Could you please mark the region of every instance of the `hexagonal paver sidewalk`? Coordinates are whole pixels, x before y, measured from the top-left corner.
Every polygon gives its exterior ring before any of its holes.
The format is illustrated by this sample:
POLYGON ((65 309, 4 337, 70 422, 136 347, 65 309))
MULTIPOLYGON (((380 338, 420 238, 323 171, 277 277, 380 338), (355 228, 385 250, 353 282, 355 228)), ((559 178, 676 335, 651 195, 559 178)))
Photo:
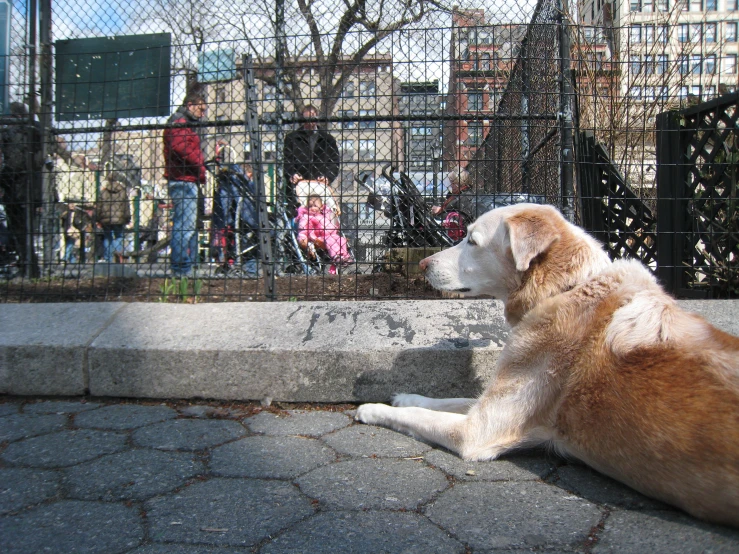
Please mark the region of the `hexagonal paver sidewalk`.
POLYGON ((564 460, 540 450, 517 452, 492 462, 467 462, 444 450, 387 429, 353 423, 352 412, 333 409, 276 409, 236 403, 192 403, 85 401, 72 399, 42 400, 0 397, 0 553, 68 552, 155 554, 317 553, 350 552, 428 553, 575 552, 594 553, 690 552, 739 553, 739 530, 705 523, 640 494, 576 462, 564 460))

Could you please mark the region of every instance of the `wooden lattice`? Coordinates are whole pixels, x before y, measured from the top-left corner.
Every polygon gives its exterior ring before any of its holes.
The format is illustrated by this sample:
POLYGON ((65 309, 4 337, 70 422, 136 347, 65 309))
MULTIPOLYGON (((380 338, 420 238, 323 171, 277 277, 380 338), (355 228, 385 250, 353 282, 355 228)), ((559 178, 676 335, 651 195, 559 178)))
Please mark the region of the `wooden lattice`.
POLYGON ((739 112, 735 96, 731 101, 707 103, 685 111, 682 115, 681 141, 685 157, 687 200, 683 249, 684 284, 687 288, 707 290, 714 297, 738 296, 739 292, 739 228, 737 176, 739 169, 739 129, 737 122, 739 112))
POLYGON ((633 191, 610 158, 601 144, 597 142, 591 133, 582 133, 578 145, 578 166, 581 198, 583 226, 605 245, 610 257, 614 259, 627 257, 640 259, 651 271, 656 271, 656 220, 650 209, 633 191))

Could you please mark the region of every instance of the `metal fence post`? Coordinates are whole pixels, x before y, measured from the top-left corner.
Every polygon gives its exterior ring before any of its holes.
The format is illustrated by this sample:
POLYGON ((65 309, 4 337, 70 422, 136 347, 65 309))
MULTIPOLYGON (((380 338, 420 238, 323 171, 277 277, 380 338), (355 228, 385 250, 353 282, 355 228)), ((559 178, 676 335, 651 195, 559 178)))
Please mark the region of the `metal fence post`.
POLYGON ((246 125, 250 138, 253 167, 253 172, 257 193, 258 225, 259 223, 258 236, 260 255, 264 278, 264 289, 267 300, 275 300, 275 290, 274 273, 275 269, 272 248, 271 228, 265 195, 264 167, 262 161, 262 150, 260 133, 258 128, 257 95, 251 56, 247 55, 243 56, 242 68, 243 67, 246 97, 246 125))
POLYGON ((569 30, 567 19, 569 12, 567 0, 560 0, 559 5, 560 12, 559 17, 560 75, 561 81, 560 94, 561 140, 560 144, 561 154, 561 185, 562 207, 563 214, 568 221, 575 223, 573 170, 574 158, 573 130, 574 126, 573 104, 574 92, 572 78, 571 49, 569 30))
POLYGON ((286 38, 284 8, 284 0, 276 0, 275 9, 276 37, 275 66, 275 112, 282 121, 275 121, 275 160, 272 178, 274 195, 272 200, 286 202, 285 189, 288 183, 283 183, 284 171, 284 71, 286 44, 286 38))
POLYGON ((684 168, 681 162, 680 116, 678 112, 672 111, 656 115, 657 203, 657 277, 668 291, 674 294, 682 285, 681 273, 683 236, 685 215, 685 183, 684 168))
MULTIPOLYGON (((40 0, 40 46, 41 50, 40 63, 40 92, 41 108, 39 114, 39 118, 41 138, 41 155, 45 162, 55 150, 54 137, 51 133, 52 123, 52 66, 51 33, 52 17, 51 0, 40 0)), ((56 200, 53 177, 53 167, 45 163, 42 170, 43 188, 42 198, 44 239, 43 244, 43 266, 45 271, 49 271, 53 260, 53 243, 59 239, 56 200)))

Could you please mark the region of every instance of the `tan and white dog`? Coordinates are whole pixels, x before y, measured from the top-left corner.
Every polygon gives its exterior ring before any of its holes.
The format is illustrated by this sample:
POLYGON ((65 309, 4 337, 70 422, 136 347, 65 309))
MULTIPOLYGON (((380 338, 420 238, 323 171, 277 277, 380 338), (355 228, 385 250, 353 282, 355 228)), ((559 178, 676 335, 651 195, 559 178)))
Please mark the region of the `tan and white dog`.
POLYGON ((461 244, 420 261, 429 283, 440 290, 492 296, 504 301, 506 318, 512 327, 511 337, 500 356, 493 379, 479 399, 433 399, 411 394, 398 394, 392 405, 366 404, 359 407, 356 418, 365 423, 386 426, 444 446, 467 460, 491 460, 512 449, 545 443, 650 496, 679 507, 696 517, 739 527, 739 339, 716 329, 699 316, 682 311, 638 261, 610 261, 600 245, 582 230, 570 224, 553 207, 523 204, 488 211, 469 227, 467 238, 461 244))

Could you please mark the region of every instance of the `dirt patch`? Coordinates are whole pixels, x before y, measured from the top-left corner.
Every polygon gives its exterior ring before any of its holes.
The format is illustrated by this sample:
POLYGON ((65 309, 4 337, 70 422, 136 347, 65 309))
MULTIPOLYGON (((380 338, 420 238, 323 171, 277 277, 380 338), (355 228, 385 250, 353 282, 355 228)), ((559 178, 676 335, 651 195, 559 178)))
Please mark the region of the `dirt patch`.
MULTIPOLYGON (((108 301, 131 302, 165 302, 182 303, 267 301, 268 296, 263 279, 205 279, 189 280, 185 289, 179 283, 157 278, 110 279, 106 278, 74 279, 53 277, 48 279, 28 280, 17 279, 0 283, 0 301, 14 303, 39 302, 101 302, 108 301)), ((276 277, 273 298, 282 301, 315 300, 346 300, 429 299, 442 297, 441 293, 433 289, 422 276, 409 276, 393 273, 380 273, 369 275, 308 276, 298 275, 276 277)))

